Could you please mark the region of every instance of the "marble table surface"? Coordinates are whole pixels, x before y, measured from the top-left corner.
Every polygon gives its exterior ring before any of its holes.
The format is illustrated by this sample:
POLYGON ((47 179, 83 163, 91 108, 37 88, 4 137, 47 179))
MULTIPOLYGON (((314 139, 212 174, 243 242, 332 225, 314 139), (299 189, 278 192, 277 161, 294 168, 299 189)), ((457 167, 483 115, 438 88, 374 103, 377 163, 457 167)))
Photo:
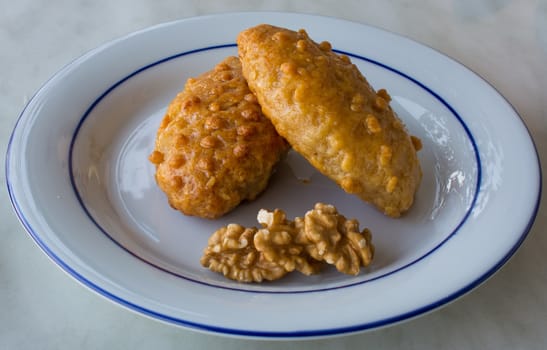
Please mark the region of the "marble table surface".
MULTIPOLYGON (((59 0, 0 0, 0 153, 3 165, 8 139, 16 119, 31 95, 51 76, 64 65, 92 48, 136 30, 167 21, 205 14, 236 11, 269 10, 309 13, 332 16, 373 25, 410 37, 458 60, 490 82, 516 109, 527 125, 534 139, 543 165, 547 163, 547 0, 439 0, 391 1, 323 0, 275 1, 121 0, 117 1, 59 0)), ((337 338, 291 342, 273 342, 227 338, 180 329, 151 320, 108 302, 66 275, 42 253, 19 223, 11 208, 5 184, 4 166, 0 175, 0 349, 177 349, 181 348, 202 349, 326 349, 335 348, 410 349, 547 349, 547 210, 545 204, 541 205, 536 221, 527 239, 511 260, 496 274, 480 287, 441 309, 402 324, 370 332, 337 338)))

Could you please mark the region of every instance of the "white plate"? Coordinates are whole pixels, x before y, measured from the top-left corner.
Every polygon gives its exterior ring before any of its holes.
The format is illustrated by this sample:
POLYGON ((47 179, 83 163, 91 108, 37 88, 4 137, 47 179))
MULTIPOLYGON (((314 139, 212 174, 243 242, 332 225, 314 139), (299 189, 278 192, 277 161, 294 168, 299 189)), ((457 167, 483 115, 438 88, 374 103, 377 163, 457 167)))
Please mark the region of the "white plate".
POLYGON ((491 86, 463 66, 433 50, 402 37, 372 27, 330 18, 283 13, 245 13, 202 17, 164 24, 129 35, 92 51, 64 67, 39 90, 23 111, 11 136, 6 163, 7 183, 11 200, 22 223, 43 251, 70 275, 99 294, 134 311, 171 324, 227 335, 281 339, 327 336, 377 328, 415 317, 441 306, 470 291, 499 269, 522 243, 534 219, 538 206, 541 178, 536 152, 527 130, 514 110, 491 86), (238 54, 234 42, 239 30, 264 22, 295 29, 305 28, 316 41, 329 40, 335 49, 349 55, 375 88, 387 88, 393 98, 392 105, 412 133, 422 139, 425 148, 419 153, 424 176, 414 207, 401 219, 389 219, 368 205, 342 191, 307 165, 298 155, 292 153, 275 174, 266 192, 254 202, 244 204, 222 219, 210 221, 185 216, 171 209, 153 181, 153 167, 146 159, 152 149, 155 132, 167 104, 183 86, 186 79, 208 70, 226 56, 238 54), (230 281, 199 266, 199 258, 210 233, 231 221, 253 226, 258 208, 284 208, 291 217, 304 214, 317 201, 331 203, 372 230, 377 256, 372 265, 355 278, 329 270, 313 278, 294 273, 276 283, 242 284, 230 281))

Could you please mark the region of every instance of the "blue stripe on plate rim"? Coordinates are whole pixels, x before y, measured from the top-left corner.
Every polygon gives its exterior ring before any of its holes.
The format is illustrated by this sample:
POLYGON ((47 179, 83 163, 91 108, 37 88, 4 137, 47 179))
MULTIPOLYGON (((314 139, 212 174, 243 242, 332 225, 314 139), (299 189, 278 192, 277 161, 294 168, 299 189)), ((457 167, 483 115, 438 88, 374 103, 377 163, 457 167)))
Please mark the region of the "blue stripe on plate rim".
MULTIPOLYGON (((494 265, 482 275, 468 284, 439 300, 407 312, 371 322, 344 327, 294 331, 257 331, 222 327, 198 323, 170 316, 154 311, 122 298, 112 293, 87 279, 59 257, 42 240, 39 234, 29 223, 15 196, 12 183, 9 178, 11 160, 10 156, 16 131, 28 107, 33 101, 36 95, 48 85, 49 79, 34 95, 29 101, 19 116, 16 122, 8 143, 5 166, 6 182, 11 204, 19 220, 27 232, 50 259, 71 276, 84 285, 106 298, 137 312, 168 323, 203 331, 238 336, 276 338, 303 338, 347 334, 386 326, 416 317, 439 307, 462 296, 475 288, 489 278, 504 265, 523 243, 531 228, 538 212, 542 190, 542 173, 536 148, 533 144, 537 159, 539 176, 538 191, 534 208, 527 224, 523 229, 519 238, 508 252, 494 265)), ((348 52, 338 50, 337 52, 372 63, 399 75, 409 80, 432 95, 451 111, 461 124, 472 143, 478 168, 477 185, 472 204, 455 230, 437 246, 423 256, 408 264, 396 270, 375 279, 387 276, 400 271, 421 260, 432 253, 454 236, 467 219, 475 204, 481 186, 481 170, 478 149, 470 131, 456 111, 440 96, 421 82, 404 73, 375 60, 348 52)), ((157 61, 141 68, 130 74, 113 85, 98 98, 85 113, 74 133, 69 152, 70 172, 71 183, 83 209, 96 226, 116 244, 129 253, 145 263, 151 264, 126 249, 116 241, 97 224, 85 207, 75 186, 72 175, 72 148, 79 129, 84 120, 101 99, 122 83, 147 69, 175 58, 203 51, 236 46, 235 44, 225 44, 192 50, 177 54, 157 61)), ((360 282, 335 288, 345 288, 371 281, 367 280, 360 282)), ((507 102, 526 128, 522 119, 511 105, 507 102)), ((154 267, 171 274, 175 274, 158 266, 154 267)), ((320 292, 326 289, 317 289, 310 291, 299 292, 320 292)), ((234 289, 245 292, 257 292, 245 290, 234 289)), ((218 288, 227 288, 221 286, 209 285, 218 288)), ((185 276, 174 275, 188 280, 185 276)), ((207 284, 201 281, 193 281, 198 283, 207 284)), ((493 88, 486 80, 480 78, 493 88)), ((300 293, 296 291, 287 293, 300 293)))

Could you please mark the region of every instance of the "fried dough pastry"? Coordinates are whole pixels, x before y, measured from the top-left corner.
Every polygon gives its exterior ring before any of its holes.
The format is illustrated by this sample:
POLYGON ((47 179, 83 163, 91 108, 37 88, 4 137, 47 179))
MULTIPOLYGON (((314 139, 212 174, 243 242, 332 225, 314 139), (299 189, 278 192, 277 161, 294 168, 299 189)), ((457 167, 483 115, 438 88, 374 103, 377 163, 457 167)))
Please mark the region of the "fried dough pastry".
POLYGON ((154 150, 148 159, 157 166, 155 176, 158 185, 166 194, 171 206, 186 214, 206 218, 216 218, 232 210, 243 200, 252 200, 264 190, 276 163, 281 159, 289 147, 285 140, 277 134, 272 124, 262 113, 255 96, 249 89, 242 75, 240 60, 236 57, 229 57, 219 64, 212 70, 196 78, 189 78, 184 88, 170 104, 158 130, 154 150))
POLYGON ((389 105, 390 97, 385 90, 375 91, 347 56, 335 54, 328 42, 317 43, 311 40, 303 29, 297 32, 264 24, 245 30, 239 34, 237 41, 243 72, 251 90, 255 93, 264 113, 273 123, 277 131, 281 135, 316 168, 339 184, 346 192, 358 195, 362 199, 375 205, 387 215, 397 217, 410 208, 422 175, 416 152, 419 147, 419 139, 410 137, 402 124, 389 105))

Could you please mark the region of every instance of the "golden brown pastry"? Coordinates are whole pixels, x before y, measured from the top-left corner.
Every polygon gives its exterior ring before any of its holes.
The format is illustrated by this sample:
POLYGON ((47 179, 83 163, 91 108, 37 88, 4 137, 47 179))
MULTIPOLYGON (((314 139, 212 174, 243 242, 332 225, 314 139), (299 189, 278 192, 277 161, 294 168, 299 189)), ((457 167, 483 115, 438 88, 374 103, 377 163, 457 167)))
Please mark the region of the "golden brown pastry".
POLYGON ((310 39, 303 29, 297 32, 268 25, 260 25, 240 32, 237 42, 244 75, 251 89, 256 95, 264 113, 273 123, 278 132, 317 169, 334 180, 346 191, 374 204, 386 214, 395 217, 409 209, 422 176, 416 153, 419 144, 418 139, 411 139, 404 127, 389 105, 390 97, 385 90, 375 91, 347 56, 339 55, 333 52, 328 42, 316 43, 310 39))
POLYGON ((157 132, 155 148, 149 158, 156 166, 156 180, 160 188, 165 192, 172 207, 186 214, 207 218, 216 218, 232 210, 243 200, 252 200, 264 190, 275 165, 287 150, 289 146, 284 139, 277 134, 272 124, 262 113, 255 96, 249 89, 242 75, 240 62, 237 57, 229 57, 219 64, 212 70, 194 79, 188 79, 184 90, 171 102, 157 132))

